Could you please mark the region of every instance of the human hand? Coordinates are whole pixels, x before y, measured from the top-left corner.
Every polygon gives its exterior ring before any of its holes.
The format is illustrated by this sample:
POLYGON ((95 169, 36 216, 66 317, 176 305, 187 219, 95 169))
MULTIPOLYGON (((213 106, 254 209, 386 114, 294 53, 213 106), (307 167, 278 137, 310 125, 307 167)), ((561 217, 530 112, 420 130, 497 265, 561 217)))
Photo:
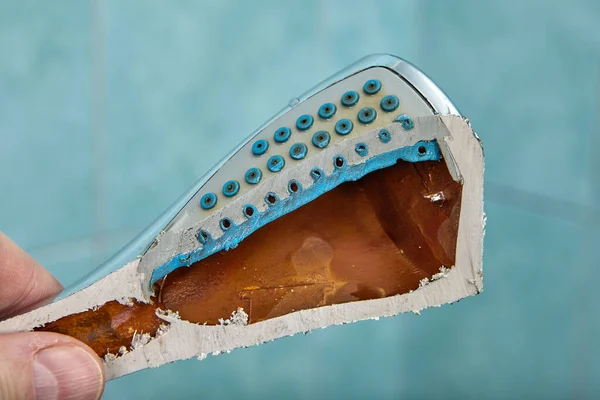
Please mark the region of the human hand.
MULTIPOLYGON (((91 349, 84 344, 70 337, 50 332, 25 332, 27 333, 0 334, 0 399, 79 399, 83 400, 100 398, 104 384, 104 369, 101 361, 91 349)), ((6 236, 0 232, 0 320, 26 312, 48 303, 62 290, 61 284, 6 236)))

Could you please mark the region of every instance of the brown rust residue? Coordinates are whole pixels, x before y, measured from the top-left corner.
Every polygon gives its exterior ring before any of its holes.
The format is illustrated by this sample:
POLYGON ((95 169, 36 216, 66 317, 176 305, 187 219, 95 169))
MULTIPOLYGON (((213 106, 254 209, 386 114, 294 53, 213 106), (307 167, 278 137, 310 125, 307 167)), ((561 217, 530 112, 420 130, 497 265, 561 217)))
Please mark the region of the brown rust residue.
POLYGON ((197 323, 218 324, 220 319, 226 319, 239 307, 243 307, 252 323, 284 315, 299 310, 355 301, 380 298, 405 293, 418 288, 420 281, 439 272, 441 266, 454 266, 462 185, 453 181, 444 162, 410 163, 399 161, 397 165, 370 174, 358 181, 345 183, 308 204, 258 230, 232 250, 219 252, 187 268, 179 268, 155 285, 156 298, 154 304, 135 303, 129 306, 112 301, 98 308, 62 318, 39 329, 70 335, 86 343, 101 356, 117 352, 122 345, 129 349, 134 335, 146 333, 154 336, 162 321, 154 314, 157 308, 178 311, 182 319, 197 323))
POLYGON ((220 318, 227 318, 233 310, 242 307, 248 314, 250 323, 266 320, 300 310, 334 304, 392 296, 417 289, 421 280, 439 272, 441 266, 450 267, 454 265, 462 185, 453 181, 444 162, 426 162, 414 164, 400 161, 397 165, 372 173, 357 181, 345 183, 308 204, 258 230, 231 251, 222 251, 187 268, 181 268, 169 274, 161 284, 155 286, 165 307, 178 312, 183 319, 199 323, 216 324, 220 318))
POLYGON ((157 305, 135 302, 131 305, 124 305, 114 300, 103 305, 94 311, 90 310, 83 312, 66 316, 35 330, 54 332, 69 335, 87 344, 101 357, 108 353, 117 354, 122 345, 129 350, 134 336, 147 333, 154 337, 160 325, 165 323, 155 315, 157 305))

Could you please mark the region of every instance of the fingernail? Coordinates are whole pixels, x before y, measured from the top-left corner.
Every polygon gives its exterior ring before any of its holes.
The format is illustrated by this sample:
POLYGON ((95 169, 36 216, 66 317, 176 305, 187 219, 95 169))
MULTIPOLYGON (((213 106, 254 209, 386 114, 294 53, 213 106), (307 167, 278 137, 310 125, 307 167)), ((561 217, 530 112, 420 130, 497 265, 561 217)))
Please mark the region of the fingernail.
POLYGON ((33 366, 36 399, 51 400, 64 398, 86 400, 91 399, 95 400, 99 399, 102 392, 102 367, 98 360, 82 348, 75 346, 57 346, 41 350, 35 355, 33 366))

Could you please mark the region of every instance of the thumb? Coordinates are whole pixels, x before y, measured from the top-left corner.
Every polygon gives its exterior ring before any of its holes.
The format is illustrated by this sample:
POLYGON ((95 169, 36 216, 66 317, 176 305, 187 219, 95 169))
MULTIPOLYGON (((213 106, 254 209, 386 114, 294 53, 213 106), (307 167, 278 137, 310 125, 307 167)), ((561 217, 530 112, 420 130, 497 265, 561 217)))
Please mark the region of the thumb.
POLYGON ((30 332, 6 334, 0 335, 0 399, 65 399, 98 400, 102 394, 104 382, 104 369, 101 361, 92 350, 83 344, 69 337, 54 333, 44 332, 30 332))

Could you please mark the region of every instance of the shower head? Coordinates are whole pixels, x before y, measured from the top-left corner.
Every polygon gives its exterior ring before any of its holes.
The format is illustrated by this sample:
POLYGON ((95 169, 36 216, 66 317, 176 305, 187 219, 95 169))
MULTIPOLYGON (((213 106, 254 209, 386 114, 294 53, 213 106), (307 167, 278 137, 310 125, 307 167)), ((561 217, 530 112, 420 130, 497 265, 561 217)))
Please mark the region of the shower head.
POLYGON ((106 360, 107 375, 112 378, 167 362, 226 351, 325 326, 419 310, 480 293, 483 227, 483 153, 479 139, 451 101, 433 82, 411 64, 391 55, 373 55, 362 59, 293 100, 219 162, 154 223, 124 249, 50 305, 0 323, 0 332, 39 329, 67 334, 84 341, 106 360), (110 322, 117 319, 123 322, 117 328, 110 322))

